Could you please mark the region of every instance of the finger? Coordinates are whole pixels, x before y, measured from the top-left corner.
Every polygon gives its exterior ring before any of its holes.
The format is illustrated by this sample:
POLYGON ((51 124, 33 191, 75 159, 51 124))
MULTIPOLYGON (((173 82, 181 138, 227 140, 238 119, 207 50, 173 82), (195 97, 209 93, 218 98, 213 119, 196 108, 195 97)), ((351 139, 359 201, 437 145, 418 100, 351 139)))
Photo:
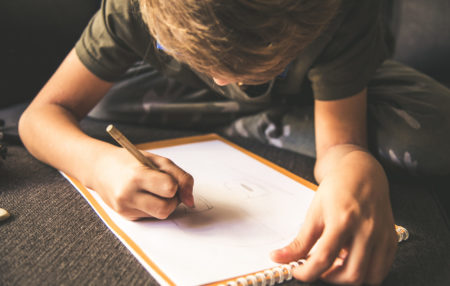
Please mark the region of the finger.
POLYGON ((335 272, 340 270, 343 266, 348 256, 348 246, 346 246, 340 250, 338 255, 330 268, 324 272, 321 276, 321 279, 325 281, 327 281, 326 278, 329 274, 330 275, 335 272))
POLYGON ((124 193, 119 193, 122 195, 113 200, 109 200, 109 198, 104 199, 107 204, 117 213, 123 217, 128 220, 137 220, 143 218, 152 217, 151 215, 147 213, 137 209, 134 207, 133 202, 132 196, 128 195, 124 195, 124 193))
POLYGON ((146 214, 146 215, 142 217, 154 217, 160 219, 166 219, 176 208, 179 203, 179 199, 177 197, 171 198, 163 198, 155 196, 147 192, 138 192, 134 194, 131 200, 131 204, 135 207, 134 208, 146 214))
POLYGON ((143 166, 142 167, 137 175, 135 179, 136 187, 141 190, 155 195, 164 198, 172 198, 176 196, 178 188, 178 184, 176 180, 170 174, 156 170, 153 170, 143 166))
POLYGON ((174 178, 178 186, 178 190, 181 201, 185 204, 190 207, 194 207, 193 188, 194 181, 192 176, 186 172, 170 160, 166 158, 154 155, 154 154, 149 155, 152 159, 158 166, 161 171, 170 175, 174 178))
POLYGON ((174 177, 178 184, 178 190, 181 202, 185 203, 189 207, 194 207, 193 187, 194 181, 192 176, 174 164, 175 165, 167 165, 164 171, 174 177))
POLYGON ((344 263, 340 263, 338 258, 328 272, 323 274, 321 278, 326 281, 337 284, 343 284, 360 285, 365 279, 369 263, 373 256, 373 249, 374 249, 371 237, 372 232, 360 231, 354 238, 348 252, 348 256, 344 263))
POLYGON ((311 249, 317 241, 322 231, 323 227, 320 223, 318 223, 313 219, 307 217, 298 234, 295 238, 290 244, 283 248, 275 250, 271 253, 271 257, 275 262, 282 263, 287 263, 298 260, 307 256, 311 249))
POLYGON ((368 267, 366 278, 364 282, 371 285, 377 285, 381 283, 387 275, 392 264, 394 260, 397 247, 397 237, 394 229, 393 233, 386 234, 386 238, 384 239, 384 243, 376 246, 374 250, 373 258, 368 267))
POLYGON ((324 232, 318 242, 317 247, 313 253, 311 253, 307 260, 301 265, 293 270, 294 277, 302 281, 311 282, 316 280, 326 271, 332 266, 344 244, 348 239, 348 235, 342 232, 340 228, 334 227, 325 228, 324 232))

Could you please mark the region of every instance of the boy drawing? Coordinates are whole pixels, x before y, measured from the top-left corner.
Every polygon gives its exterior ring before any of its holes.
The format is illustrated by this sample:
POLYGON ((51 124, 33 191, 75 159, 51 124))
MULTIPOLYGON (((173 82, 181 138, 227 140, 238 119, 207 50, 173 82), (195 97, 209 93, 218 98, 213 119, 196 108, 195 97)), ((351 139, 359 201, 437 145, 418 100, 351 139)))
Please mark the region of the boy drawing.
POLYGON ((316 158, 315 176, 319 186, 305 223, 292 244, 270 254, 273 260, 283 263, 305 258, 306 262, 294 271, 295 278, 304 281, 323 280, 339 284, 380 284, 386 276, 395 257, 396 241, 387 177, 382 164, 388 169, 399 169, 412 174, 442 174, 450 171, 450 159, 445 147, 450 145, 448 134, 450 97, 449 90, 426 76, 389 59, 380 14, 382 1, 294 0, 104 0, 100 10, 93 18, 74 48, 22 116, 19 129, 23 142, 31 153, 39 159, 77 178, 85 185, 96 190, 111 207, 128 219, 147 217, 166 218, 179 204, 178 195, 184 204, 193 207, 193 178, 169 160, 152 154, 146 154, 162 172, 152 170, 141 165, 123 149, 85 135, 76 123, 100 102, 90 115, 100 118, 190 128, 208 128, 234 136, 246 137, 316 158), (314 252, 309 251, 317 243, 314 252))

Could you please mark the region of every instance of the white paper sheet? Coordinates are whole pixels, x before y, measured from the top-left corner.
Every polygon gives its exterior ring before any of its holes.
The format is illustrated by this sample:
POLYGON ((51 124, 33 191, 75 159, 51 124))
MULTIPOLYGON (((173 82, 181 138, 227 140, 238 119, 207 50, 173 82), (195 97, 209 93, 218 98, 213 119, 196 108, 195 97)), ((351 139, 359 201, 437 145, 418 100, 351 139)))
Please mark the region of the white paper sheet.
MULTIPOLYGON (((135 222, 124 219, 107 206, 94 191, 85 189, 105 212, 101 212, 90 202, 105 222, 160 284, 199 285, 220 281, 269 268, 278 265, 269 259, 270 251, 286 245, 295 237, 305 217, 307 209, 314 195, 314 191, 263 163, 219 140, 213 140, 155 149, 150 151, 169 158, 195 178, 194 195, 197 209, 190 209, 181 204, 167 220, 153 219, 135 222), (106 213, 120 230, 111 227, 102 215, 106 213), (160 269, 156 272, 153 266, 148 264, 148 258, 160 269), (160 272, 164 273, 170 280, 161 276, 160 272), (123 232, 129 237, 124 239, 123 232), (136 244, 130 245, 130 239, 136 244)), ((78 185, 77 189, 89 200, 78 185)))

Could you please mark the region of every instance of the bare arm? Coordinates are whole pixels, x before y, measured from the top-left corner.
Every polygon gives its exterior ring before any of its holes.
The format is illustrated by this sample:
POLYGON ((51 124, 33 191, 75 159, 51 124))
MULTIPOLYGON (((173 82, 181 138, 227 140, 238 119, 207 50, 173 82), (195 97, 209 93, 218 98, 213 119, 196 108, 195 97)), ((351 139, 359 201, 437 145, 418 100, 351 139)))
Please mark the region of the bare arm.
POLYGON ((192 177, 179 168, 169 160, 158 156, 146 153, 163 172, 158 172, 144 167, 122 149, 102 141, 90 137, 81 131, 78 123, 104 95, 113 84, 101 80, 83 66, 73 49, 52 77, 39 93, 21 117, 19 124, 19 133, 27 149, 38 159, 77 178, 85 185, 96 190, 111 207, 129 219, 137 219, 142 217, 153 216, 160 218, 165 218, 174 210, 179 201, 176 195, 180 191, 181 200, 188 205, 193 205, 192 190, 192 177))
POLYGON ((287 247, 273 253, 275 261, 285 262, 309 256, 305 263, 294 271, 294 277, 304 281, 312 281, 319 278, 333 283, 359 285, 363 283, 376 284, 381 283, 389 270, 394 258, 396 246, 396 240, 393 217, 390 203, 388 183, 382 167, 367 149, 366 110, 366 89, 354 96, 340 100, 315 102, 315 123, 317 159, 315 169, 315 177, 320 184, 305 221, 296 239, 287 247), (315 250, 310 252, 315 244, 315 250))
POLYGON ((356 95, 342 100, 332 101, 315 101, 315 120, 316 142, 316 150, 317 158, 314 172, 317 181, 320 183, 327 174, 337 167, 336 162, 352 151, 363 151, 368 152, 367 149, 366 96, 366 89, 356 95))
POLYGON ((19 132, 23 142, 29 151, 37 158, 71 175, 75 175, 87 185, 92 186, 90 175, 84 172, 86 163, 96 158, 96 149, 111 148, 108 144, 89 137, 80 130, 78 123, 105 94, 112 84, 98 78, 87 70, 72 50, 55 73, 39 93, 21 117, 19 124, 19 132))

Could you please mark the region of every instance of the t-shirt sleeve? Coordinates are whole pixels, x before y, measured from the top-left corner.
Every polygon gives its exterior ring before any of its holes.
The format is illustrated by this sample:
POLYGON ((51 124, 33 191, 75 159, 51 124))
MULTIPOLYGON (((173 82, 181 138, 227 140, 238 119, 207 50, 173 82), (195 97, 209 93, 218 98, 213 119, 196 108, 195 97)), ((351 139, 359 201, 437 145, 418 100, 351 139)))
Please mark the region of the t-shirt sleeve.
POLYGON ((103 0, 100 10, 95 14, 85 29, 75 46, 75 50, 80 60, 86 67, 90 71, 103 80, 112 82, 118 80, 125 71, 136 62, 144 59, 151 42, 151 37, 144 23, 141 18, 136 0, 103 0))
POLYGON ((384 36, 384 32, 381 20, 381 10, 380 1, 355 1, 355 3, 347 13, 340 27, 336 32, 327 46, 309 71, 308 76, 311 81, 315 99, 322 100, 334 100, 352 96, 364 89, 373 75, 375 71, 388 56, 388 49, 385 42, 384 36))

